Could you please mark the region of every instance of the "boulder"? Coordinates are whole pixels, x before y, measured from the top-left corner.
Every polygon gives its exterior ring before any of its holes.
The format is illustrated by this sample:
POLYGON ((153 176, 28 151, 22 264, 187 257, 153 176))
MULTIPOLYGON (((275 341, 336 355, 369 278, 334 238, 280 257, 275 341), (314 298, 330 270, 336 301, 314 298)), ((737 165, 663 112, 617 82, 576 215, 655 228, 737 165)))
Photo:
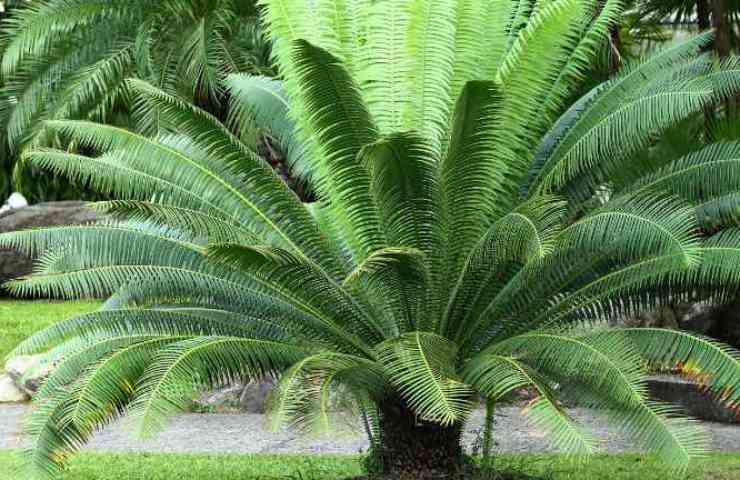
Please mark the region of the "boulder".
POLYGON ((6 374, 0 374, 0 403, 18 403, 28 401, 30 397, 18 388, 12 378, 6 374))
POLYGON ((211 391, 202 393, 198 398, 193 401, 192 410, 197 412, 208 413, 215 413, 232 412, 241 410, 239 404, 242 391, 245 389, 243 384, 237 383, 237 384, 225 386, 211 391))
POLYGON ((265 413, 266 408, 269 395, 274 385, 274 380, 268 379, 258 382, 250 382, 246 384, 240 383, 235 383, 201 394, 198 398, 193 401, 192 410, 202 412, 230 412, 237 411, 249 413, 265 413))
POLYGON ((655 375, 648 379, 647 384, 650 395, 653 399, 678 406, 685 412, 695 418, 710 421, 726 423, 740 423, 740 411, 724 403, 714 394, 709 393, 702 386, 691 380, 671 375, 655 375))
MULTIPOLYGON (((55 226, 86 224, 101 220, 101 216, 96 212, 86 207, 86 202, 66 201, 45 203, 19 208, 14 208, 0 213, 0 233, 35 228, 55 226)), ((16 251, 5 249, 0 249, 0 284, 10 279, 30 274, 32 266, 32 259, 16 251)))
POLYGON ((239 402, 240 408, 243 411, 251 413, 265 413, 269 396, 274 386, 274 380, 264 380, 260 382, 251 382, 244 387, 240 396, 239 402))
POLYGON ((25 355, 10 358, 5 366, 6 373, 14 382, 19 389, 32 397, 39 388, 41 384, 50 374, 54 367, 53 362, 43 361, 44 355, 25 355))

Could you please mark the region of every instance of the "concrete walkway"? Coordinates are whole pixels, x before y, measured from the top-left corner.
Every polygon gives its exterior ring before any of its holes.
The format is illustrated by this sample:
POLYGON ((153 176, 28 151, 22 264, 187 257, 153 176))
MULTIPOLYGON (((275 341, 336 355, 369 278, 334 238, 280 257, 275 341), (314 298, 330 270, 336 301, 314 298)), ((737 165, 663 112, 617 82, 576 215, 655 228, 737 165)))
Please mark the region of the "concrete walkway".
MULTIPOLYGON (((142 441, 130 433, 131 429, 125 421, 107 428, 95 436, 87 448, 102 450, 121 450, 128 451, 208 453, 225 452, 248 453, 357 453, 368 448, 363 432, 344 431, 323 436, 305 436, 289 431, 274 433, 267 428, 265 416, 256 414, 185 414, 172 419, 167 429, 154 439, 142 441)), ((518 407, 504 407, 497 410, 495 432, 498 443, 496 449, 501 452, 552 452, 545 435, 528 423, 518 407)), ((608 429, 604 420, 589 410, 575 409, 570 413, 602 441, 602 450, 611 452, 638 451, 633 443, 608 429)), ((23 418, 29 407, 22 405, 0 405, 0 449, 20 447, 20 430, 23 418)), ((740 451, 740 426, 704 422, 703 426, 711 439, 713 451, 740 451)), ((469 448, 474 445, 483 421, 483 412, 477 411, 473 416, 466 430, 465 441, 469 448)))

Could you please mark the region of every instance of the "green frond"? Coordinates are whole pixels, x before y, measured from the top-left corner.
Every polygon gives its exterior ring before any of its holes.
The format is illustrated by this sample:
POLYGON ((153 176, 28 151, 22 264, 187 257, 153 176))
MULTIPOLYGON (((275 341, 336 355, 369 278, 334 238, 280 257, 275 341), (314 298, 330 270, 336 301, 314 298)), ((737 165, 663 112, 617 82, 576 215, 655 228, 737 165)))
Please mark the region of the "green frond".
POLYGON ((462 373, 464 380, 475 388, 485 396, 493 401, 501 400, 508 394, 522 388, 530 386, 532 382, 525 369, 519 364, 515 358, 497 356, 491 354, 484 357, 478 357, 473 361, 467 362, 462 373))
POLYGON ((423 253, 415 249, 389 247, 375 252, 347 276, 343 283, 349 289, 373 292, 370 298, 377 299, 381 310, 388 311, 392 321, 384 329, 392 337, 417 329, 428 322, 429 310, 428 305, 431 276, 423 253))
POLYGON ((178 92, 215 113, 221 109, 225 90, 224 80, 229 73, 271 71, 267 55, 262 51, 270 49, 263 38, 246 39, 242 35, 250 25, 254 26, 258 14, 254 9, 242 8, 231 1, 206 2, 198 5, 178 0, 165 0, 155 4, 138 0, 127 2, 99 2, 95 0, 50 0, 16 9, 3 23, 4 50, 2 60, 4 83, 0 90, 6 114, 12 116, 12 121, 4 121, 12 150, 19 153, 28 145, 58 145, 58 139, 46 136, 40 127, 45 120, 70 118, 132 124, 141 132, 158 133, 160 126, 155 112, 135 111, 123 79, 131 77, 149 80, 170 93, 178 92))
POLYGON ((603 168, 607 155, 612 154, 616 158, 606 161, 607 165, 625 157, 627 152, 603 151, 610 146, 626 146, 615 141, 617 131, 621 137, 629 127, 629 136, 638 142, 629 144, 631 153, 646 145, 651 135, 691 113, 697 111, 714 97, 711 82, 668 81, 677 70, 691 60, 713 37, 708 33, 691 38, 652 56, 648 60, 628 68, 614 79, 595 88, 587 103, 579 103, 571 107, 571 115, 578 115, 565 130, 561 125, 550 142, 556 141, 557 145, 551 148, 547 162, 542 162, 529 192, 559 187, 589 167, 603 168), (661 85, 660 89, 650 92, 649 85, 661 85), (586 162, 579 167, 577 162, 586 162), (668 110, 657 112, 660 108, 668 110))
POLYGON ((431 262, 434 257, 438 257, 443 243, 442 232, 444 226, 440 220, 440 195, 436 167, 435 150, 430 147, 426 141, 411 132, 383 138, 363 148, 359 154, 362 164, 370 172, 371 182, 371 191, 375 200, 387 241, 391 245, 416 249, 422 251, 431 262))
POLYGON ((700 226, 711 231, 723 227, 740 227, 740 193, 729 193, 696 204, 695 208, 697 220, 700 226))
POLYGON ((597 441, 591 433, 586 431, 563 409, 543 395, 528 404, 524 411, 525 415, 529 417, 535 426, 548 433, 548 439, 563 452, 580 456, 594 454, 597 450, 597 441))
POLYGON ((337 58, 330 53, 303 41, 296 41, 294 53, 298 84, 305 107, 310 135, 314 135, 320 144, 318 157, 314 159, 317 188, 328 203, 357 261, 362 261, 370 252, 384 245, 384 239, 380 228, 377 208, 370 189, 370 177, 358 159, 358 155, 364 146, 377 140, 376 128, 354 82, 337 58))
POLYGON ((581 455, 594 453, 596 444, 595 439, 572 419, 556 399, 554 391, 548 380, 517 359, 510 357, 492 354, 472 360, 466 368, 465 378, 489 398, 498 398, 518 388, 531 387, 540 395, 527 405, 523 411, 537 427, 548 433, 552 443, 568 453, 581 455))
POLYGON ((56 478, 63 469, 67 458, 82 447, 94 432, 122 415, 130 397, 135 380, 142 372, 156 349, 178 339, 174 337, 129 337, 124 340, 120 338, 116 341, 106 340, 100 341, 72 353, 54 371, 42 386, 36 398, 37 407, 30 415, 24 428, 24 433, 28 441, 21 472, 31 478, 56 478))
POLYGON ((360 54, 357 78, 365 101, 380 134, 385 135, 392 134, 404 130, 404 113, 408 99, 413 97, 409 80, 414 61, 408 55, 407 35, 411 19, 411 13, 408 0, 390 0, 381 2, 371 2, 366 15, 366 43, 360 54))
POLYGON ((737 408, 740 404, 740 352, 711 339, 697 336, 683 331, 652 328, 636 328, 632 329, 620 329, 618 332, 626 336, 640 355, 649 362, 650 367, 660 370, 670 370, 678 368, 685 374, 695 379, 701 384, 707 387, 729 408, 737 408))
POLYGON ((148 365, 135 388, 134 398, 129 408, 130 414, 139 420, 139 432, 144 436, 152 434, 163 427, 167 417, 184 409, 193 394, 201 388, 214 386, 238 379, 257 379, 286 368, 306 355, 306 351, 287 344, 244 338, 217 336, 204 336, 173 343, 158 351, 152 363, 148 365))
POLYGON ((571 50, 577 43, 586 20, 583 2, 576 0, 556 0, 535 8, 525 25, 516 33, 509 49, 502 61, 496 76, 503 96, 499 116, 501 124, 507 127, 499 129, 495 150, 496 154, 505 160, 515 180, 523 176, 531 159, 530 147, 546 129, 548 118, 542 116, 539 102, 532 102, 533 98, 540 98, 547 93, 563 67, 571 50))
POLYGON ((737 262, 740 258, 740 228, 729 228, 707 239, 701 246, 702 261, 697 267, 686 272, 680 278, 674 279, 673 288, 698 289, 733 297, 740 285, 740 269, 737 262))
POLYGON ((623 295, 627 296, 633 293, 659 287, 667 279, 674 280, 680 277, 682 273, 692 271, 687 268, 682 254, 648 257, 614 269, 604 273, 601 277, 588 280, 567 294, 562 296, 549 308, 530 320, 526 328, 535 328, 556 326, 573 319, 569 316, 579 312, 585 313, 592 309, 598 311, 604 302, 616 299, 623 295))
POLYGON ((57 35, 67 35, 80 26, 100 22, 109 11, 110 6, 103 3, 90 2, 86 0, 70 0, 65 2, 46 2, 26 8, 20 10, 20 14, 9 22, 10 27, 5 35, 13 39, 3 50, 2 71, 4 76, 11 75, 22 61, 27 58, 40 55, 51 49, 52 39, 47 33, 52 32, 57 35))
POLYGON ((99 192, 111 195, 117 198, 146 201, 151 199, 151 192, 156 191, 165 196, 169 202, 181 207, 196 210, 214 210, 227 217, 236 215, 241 223, 248 223, 238 211, 229 209, 230 200, 209 185, 209 190, 202 193, 193 188, 192 181, 186 182, 182 175, 173 176, 167 175, 160 171, 155 174, 137 169, 124 163, 120 152, 109 153, 95 158, 55 150, 37 149, 26 154, 25 159, 30 164, 64 177, 79 185, 87 185, 99 192))
MULTIPOLYGON (((556 189, 562 187, 570 180, 587 171, 598 179, 608 176, 608 169, 616 169, 619 161, 630 153, 647 146, 652 137, 691 114, 699 111, 712 100, 713 90, 708 82, 697 83, 673 85, 626 102, 592 125, 576 142, 569 146, 548 178, 543 184, 545 189, 556 189), (617 143, 613 141, 614 135, 628 135, 632 140, 628 150, 617 150, 617 143)), ((556 150, 550 160, 555 158, 564 150, 556 150)))
MULTIPOLYGON (((104 105, 103 101, 110 93, 122 87, 125 79, 131 72, 134 60, 133 55, 133 44, 128 42, 121 45, 111 53, 85 68, 80 70, 75 76, 66 83, 66 87, 57 103, 56 107, 50 117, 55 119, 78 118, 82 114, 92 111, 95 107, 104 105)), ((99 113, 98 118, 107 118, 107 116, 99 113)))
POLYGON ((196 336, 200 334, 264 337, 276 339, 286 337, 280 330, 270 323, 268 315, 261 318, 249 316, 250 311, 242 312, 229 312, 214 307, 206 308, 174 306, 169 307, 129 308, 102 310, 70 318, 56 323, 32 335, 18 345, 11 355, 22 355, 35 354, 80 338, 84 340, 90 339, 121 338, 127 335, 139 337, 146 336, 196 336))
POLYGON ((571 51, 569 57, 547 95, 540 110, 542 114, 551 117, 561 110, 563 101, 567 99, 583 84, 584 78, 607 41, 610 29, 617 27, 625 7, 624 0, 608 0, 603 2, 587 2, 588 14, 593 18, 588 21, 586 26, 577 45, 571 51))
POLYGON ((496 155, 495 147, 499 135, 497 118, 502 98, 501 90, 493 82, 471 81, 465 84, 456 105, 451 121, 451 136, 448 148, 441 167, 441 183, 445 202, 444 211, 449 218, 449 231, 456 233, 449 238, 448 269, 452 275, 456 274, 468 252, 483 234, 492 217, 496 216, 505 206, 505 198, 500 195, 509 166, 504 160, 496 155))
POLYGON ((423 419, 446 425, 465 420, 473 405, 473 390, 460 380, 454 369, 458 361, 457 347, 447 339, 430 333, 414 332, 378 345, 377 350, 379 362, 383 364, 391 383, 395 386, 417 415, 423 419))
POLYGON ((460 0, 458 4, 454 60, 450 94, 452 103, 456 101, 461 95, 466 84, 472 81, 493 80, 508 47, 507 42, 508 29, 512 14, 517 2, 506 0, 496 0, 488 2, 482 2, 475 0, 460 0))
POLYGON ((314 264, 309 264, 289 252, 265 246, 216 245, 208 248, 208 255, 218 263, 234 267, 264 282, 305 312, 323 321, 327 329, 345 341, 347 345, 360 352, 369 353, 368 343, 383 339, 387 334, 372 313, 362 308, 359 300, 355 298, 341 285, 337 283, 314 264), (363 335, 356 335, 356 330, 363 335))
POLYGON ((452 100, 450 90, 454 67, 456 31, 456 19, 458 15, 458 0, 410 0, 408 7, 410 12, 408 25, 405 33, 407 37, 407 56, 410 60, 408 76, 405 80, 412 87, 410 91, 411 95, 405 102, 405 109, 402 113, 403 122, 400 130, 415 129, 434 150, 439 150, 446 132, 450 105, 452 100))
POLYGON ((655 452, 677 471, 684 471, 690 459, 703 453, 706 448, 701 435, 692 426, 690 421, 678 417, 667 418, 668 410, 647 400, 647 392, 643 382, 644 374, 640 357, 628 338, 617 332, 606 331, 592 336, 576 336, 555 333, 535 332, 512 338, 492 347, 489 351, 497 355, 509 355, 514 352, 535 370, 570 384, 584 384, 601 400, 596 406, 607 411, 614 424, 635 438, 647 449, 655 452))
POLYGON ((565 251, 579 249, 586 252, 614 250, 613 244, 619 247, 615 249, 622 258, 627 259, 657 253, 674 253, 683 255, 686 266, 696 265, 700 258, 700 240, 696 233, 696 221, 693 209, 677 198, 654 195, 636 195, 610 201, 564 229, 558 237, 557 248, 565 251))
POLYGON ((455 326, 456 330, 449 333, 458 338, 479 321, 479 316, 494 297, 508 282, 515 271, 530 260, 543 258, 552 253, 564 213, 564 202, 555 197, 544 196, 523 204, 516 210, 496 221, 471 251, 450 295, 440 331, 447 334, 447 326, 455 326))
POLYGON ((210 243, 233 243, 256 244, 265 242, 233 219, 223 217, 219 211, 210 209, 198 210, 163 204, 138 201, 115 200, 90 204, 91 208, 119 221, 142 223, 163 229, 172 228, 185 231, 195 239, 202 239, 210 243))
POLYGON ((379 365, 362 358, 331 353, 320 353, 306 357, 296 363, 282 374, 270 400, 269 411, 272 426, 275 430, 290 427, 316 432, 327 431, 330 427, 331 406, 330 394, 335 393, 332 389, 344 384, 359 388, 377 398, 383 398, 387 384, 383 370, 379 365))
POLYGON ((734 142, 711 144, 710 145, 670 163, 654 172, 649 173, 628 186, 625 190, 629 193, 651 191, 666 192, 677 195, 691 202, 706 200, 719 196, 735 192, 737 186, 740 182, 740 143, 734 142))
POLYGON ((218 158, 223 170, 223 175, 229 174, 241 179, 241 189, 226 185, 247 209, 252 211, 263 225, 277 234, 292 248, 304 256, 312 257, 318 262, 336 272, 334 253, 325 250, 326 246, 310 215, 295 195, 267 164, 252 151, 247 148, 211 115, 141 81, 131 80, 130 84, 134 90, 159 109, 161 115, 165 117, 210 157, 218 158), (281 215, 273 215, 277 210, 281 215))

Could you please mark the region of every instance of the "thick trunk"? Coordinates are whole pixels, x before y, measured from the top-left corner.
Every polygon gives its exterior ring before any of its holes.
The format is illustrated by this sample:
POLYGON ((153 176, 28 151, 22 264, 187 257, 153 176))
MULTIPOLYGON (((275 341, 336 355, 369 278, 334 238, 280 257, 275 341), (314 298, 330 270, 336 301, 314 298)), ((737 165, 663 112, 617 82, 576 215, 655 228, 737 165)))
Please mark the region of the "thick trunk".
POLYGON ((729 56, 731 49, 730 32, 729 30, 727 0, 713 0, 712 5, 712 21, 715 32, 715 49, 720 57, 724 57, 729 56))
POLYGON ((374 460, 383 478, 403 480, 457 479, 464 471, 464 460, 462 447, 460 443, 462 428, 460 424, 445 427, 418 419, 402 401, 397 399, 388 399, 380 407, 380 442, 374 453, 374 460))
POLYGON ((710 20, 710 13, 709 0, 696 0, 697 12, 697 21, 699 30, 703 32, 707 30, 711 27, 710 20))

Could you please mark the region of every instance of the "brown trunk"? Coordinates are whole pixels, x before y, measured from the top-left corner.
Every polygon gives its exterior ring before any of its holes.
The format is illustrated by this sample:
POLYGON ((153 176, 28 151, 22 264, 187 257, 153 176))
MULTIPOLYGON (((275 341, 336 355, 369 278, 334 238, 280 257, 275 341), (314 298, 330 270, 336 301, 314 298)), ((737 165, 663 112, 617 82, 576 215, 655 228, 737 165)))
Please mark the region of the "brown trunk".
POLYGON ((380 405, 380 443, 374 452, 373 460, 383 478, 403 480, 457 479, 464 472, 464 459, 462 447, 460 443, 462 428, 460 424, 445 427, 418 419, 401 399, 393 398, 385 401, 380 405))
POLYGON ((711 27, 710 18, 710 13, 709 0, 696 0, 697 14, 697 21, 699 30, 703 32, 707 30, 711 27))
POLYGON ((712 21, 715 32, 715 49, 720 57, 725 57, 729 55, 731 50, 731 45, 728 18, 727 0, 713 0, 712 5, 712 21))

